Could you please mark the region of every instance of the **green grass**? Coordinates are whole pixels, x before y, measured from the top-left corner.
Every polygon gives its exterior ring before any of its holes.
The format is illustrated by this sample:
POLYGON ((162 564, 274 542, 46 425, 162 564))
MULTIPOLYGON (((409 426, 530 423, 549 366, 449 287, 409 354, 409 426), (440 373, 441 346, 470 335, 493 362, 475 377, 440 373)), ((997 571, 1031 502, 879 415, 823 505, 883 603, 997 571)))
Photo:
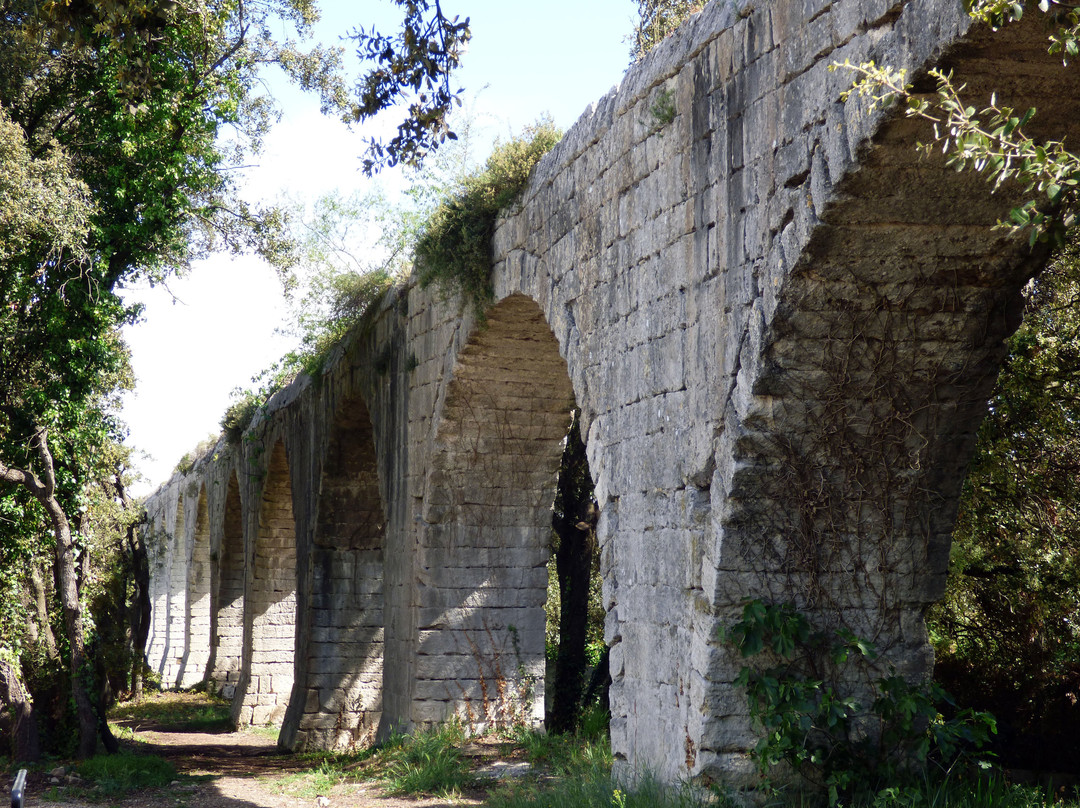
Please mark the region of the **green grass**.
POLYGON ((258 726, 253 725, 242 728, 243 732, 265 738, 275 740, 279 737, 281 731, 280 727, 273 725, 266 725, 258 726))
POLYGON ((386 743, 379 753, 381 774, 380 778, 389 792, 394 794, 425 795, 451 797, 459 795, 461 791, 475 784, 475 777, 461 750, 468 737, 459 723, 451 722, 432 730, 422 731, 410 736, 397 736, 386 743))
POLYGON ((109 797, 123 796, 142 789, 165 787, 177 778, 177 773, 172 763, 155 755, 139 755, 127 753, 121 753, 114 755, 99 755, 82 762, 77 766, 76 773, 95 786, 98 794, 109 797))
MULTIPOLYGON (((1039 786, 1011 784, 1000 772, 984 771, 962 777, 948 775, 925 778, 921 784, 904 788, 886 789, 874 796, 867 796, 838 804, 838 808, 1080 808, 1080 802, 1075 793, 1062 790, 1055 792, 1039 786)), ((765 804, 771 808, 827 808, 827 801, 823 794, 814 792, 789 792, 781 791, 773 794, 765 804)))
POLYGON ((487 802, 488 808, 706 808, 710 806, 735 806, 733 802, 718 799, 713 795, 697 792, 686 786, 668 786, 648 774, 640 777, 631 785, 619 785, 612 780, 610 766, 607 761, 597 758, 582 767, 552 779, 507 783, 492 792, 487 802))
POLYGON ((129 702, 118 705, 109 714, 110 721, 130 727, 136 727, 142 724, 181 731, 204 732, 222 732, 230 730, 230 704, 224 700, 201 693, 181 693, 171 692, 147 695, 139 703, 129 702))
POLYGON ((327 754, 318 765, 311 769, 286 775, 275 780, 275 786, 281 793, 295 798, 311 800, 329 794, 335 787, 348 783, 351 778, 343 763, 345 759, 327 754))

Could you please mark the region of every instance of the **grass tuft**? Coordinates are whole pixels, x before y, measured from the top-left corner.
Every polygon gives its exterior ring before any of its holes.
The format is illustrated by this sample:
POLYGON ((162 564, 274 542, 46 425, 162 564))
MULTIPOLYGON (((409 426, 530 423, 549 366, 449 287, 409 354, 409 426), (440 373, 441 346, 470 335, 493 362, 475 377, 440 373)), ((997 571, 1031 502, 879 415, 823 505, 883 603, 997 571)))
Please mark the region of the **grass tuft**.
POLYGON ((327 755, 320 763, 311 769, 286 775, 276 780, 275 786, 282 793, 299 799, 312 799, 327 795, 336 787, 348 782, 349 778, 341 759, 327 755))
POLYGON ((382 779, 390 793, 452 797, 474 784, 475 780, 468 762, 461 753, 461 746, 467 741, 467 735, 459 723, 451 722, 434 729, 420 732, 410 736, 392 738, 384 747, 384 766, 382 779))

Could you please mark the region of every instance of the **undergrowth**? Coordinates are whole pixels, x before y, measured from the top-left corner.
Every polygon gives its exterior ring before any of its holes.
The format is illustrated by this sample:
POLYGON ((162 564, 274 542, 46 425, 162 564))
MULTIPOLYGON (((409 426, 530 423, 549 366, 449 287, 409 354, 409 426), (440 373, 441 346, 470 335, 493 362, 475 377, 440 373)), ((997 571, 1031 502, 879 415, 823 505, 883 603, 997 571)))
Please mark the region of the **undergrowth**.
POLYGON ((790 603, 772 604, 747 600, 742 619, 724 633, 726 641, 751 662, 743 668, 734 683, 747 693, 750 716, 762 736, 750 755, 759 767, 765 792, 773 791, 792 774, 827 794, 828 805, 872 804, 909 805, 891 800, 925 795, 927 784, 946 783, 953 771, 988 769, 990 765, 976 754, 996 729, 992 715, 957 709, 941 688, 909 683, 878 660, 874 646, 846 629, 819 631, 790 603), (948 719, 941 711, 954 713, 948 719))
POLYGON ((111 797, 122 796, 142 789, 166 787, 177 778, 177 772, 172 763, 155 755, 139 755, 128 753, 121 753, 113 755, 98 755, 80 763, 77 768, 77 774, 94 785, 98 794, 111 797))
POLYGON ((317 765, 307 770, 288 774, 278 779, 275 784, 278 791, 289 796, 301 799, 314 799, 327 794, 336 787, 350 782, 350 773, 348 769, 348 761, 340 756, 330 755, 323 755, 317 765))
POLYGON ((222 699, 202 693, 165 693, 146 695, 141 701, 121 703, 109 712, 109 721, 136 728, 141 725, 154 725, 159 728, 166 727, 174 731, 204 732, 227 731, 230 726, 230 703, 222 699))

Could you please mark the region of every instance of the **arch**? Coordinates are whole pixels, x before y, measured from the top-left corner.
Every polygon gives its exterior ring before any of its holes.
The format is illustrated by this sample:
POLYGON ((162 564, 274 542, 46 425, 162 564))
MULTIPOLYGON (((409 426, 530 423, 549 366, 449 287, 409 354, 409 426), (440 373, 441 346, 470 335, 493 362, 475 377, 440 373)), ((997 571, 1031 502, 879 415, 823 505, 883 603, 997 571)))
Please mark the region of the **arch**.
MULTIPOLYGON (((953 527, 965 473, 1004 352, 1004 339, 1019 325, 1021 285, 1046 261, 1046 249, 1025 244, 994 226, 1016 201, 1017 188, 1004 186, 991 197, 982 177, 950 168, 942 155, 919 155, 912 144, 932 139, 928 123, 900 117, 886 122, 860 156, 860 169, 844 176, 773 303, 736 429, 730 430, 733 473, 727 486, 712 611, 733 620, 744 597, 793 602, 819 624, 842 627, 876 644, 882 670, 889 666, 910 681, 926 681, 934 662, 923 617, 928 606, 943 595, 953 527)), ((989 42, 986 29, 978 29, 948 55, 940 67, 953 70, 972 98, 984 99, 1014 71, 1027 72, 1046 48, 1018 24, 989 42), (987 61, 986 51, 1014 52, 1026 49, 1031 59, 987 61)), ((707 716, 706 738, 730 737, 746 719, 733 714, 707 716)), ((738 689, 729 681, 710 685, 706 699, 733 705, 738 689)), ((870 703, 869 683, 850 683, 857 701, 870 703)), ((717 655, 717 667, 732 666, 729 649, 717 655)))
POLYGON ((250 609, 252 614, 251 650, 247 684, 239 714, 239 723, 259 725, 280 724, 293 686, 296 624, 296 541, 289 465, 283 441, 278 440, 271 453, 259 512, 258 531, 254 546, 250 609))
POLYGON ((204 679, 211 646, 210 622, 211 602, 210 535, 205 485, 200 485, 195 524, 187 562, 188 572, 185 623, 185 649, 178 677, 178 685, 183 688, 194 686, 204 679))
POLYGON ((218 563, 216 567, 217 575, 216 596, 211 610, 212 620, 212 657, 210 679, 216 692, 230 700, 233 696, 240 676, 243 642, 244 585, 245 579, 244 556, 243 517, 238 479, 234 472, 229 474, 224 507, 223 530, 218 563))
POLYGON ((383 661, 383 559, 386 522, 380 493, 372 426, 368 409, 362 398, 353 397, 340 404, 331 429, 320 483, 311 562, 311 634, 307 647, 306 700, 295 747, 344 748, 373 740, 381 718, 383 661))
POLYGON ((460 354, 447 391, 426 481, 417 563, 417 646, 412 722, 422 726, 458 715, 478 728, 516 721, 538 724, 543 720, 544 631, 551 511, 562 448, 574 402, 572 386, 556 340, 536 302, 516 293, 495 305, 460 354))

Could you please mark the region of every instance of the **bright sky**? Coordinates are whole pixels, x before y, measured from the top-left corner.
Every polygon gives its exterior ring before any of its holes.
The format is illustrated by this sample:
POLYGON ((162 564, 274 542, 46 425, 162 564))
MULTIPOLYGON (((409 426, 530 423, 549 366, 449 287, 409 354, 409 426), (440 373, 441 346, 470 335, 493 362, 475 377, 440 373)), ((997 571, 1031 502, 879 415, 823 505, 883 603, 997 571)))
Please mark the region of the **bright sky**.
MULTIPOLYGON (((125 331, 137 380, 136 391, 125 398, 123 416, 130 429, 129 444, 147 455, 137 462, 146 479, 134 489, 136 494, 147 494, 170 476, 177 461, 200 441, 220 431, 219 423, 235 387, 249 387, 251 378, 292 348, 291 340, 275 333, 286 313, 278 278, 258 258, 215 256, 196 266, 186 278, 173 280, 166 289, 133 289, 127 298, 144 303, 144 322, 125 331)), ((628 64, 629 42, 637 6, 636 0, 550 0, 520 3, 503 0, 454 0, 442 3, 447 13, 470 17, 474 35, 459 78, 480 119, 489 122, 489 137, 517 132, 547 112, 564 131, 593 103, 619 82, 628 64)), ((245 179, 249 199, 273 200, 284 195, 309 201, 337 188, 346 193, 363 188, 366 180, 359 169, 363 135, 319 114, 317 102, 278 82, 271 87, 283 110, 282 119, 267 139, 259 164, 245 179)), ((389 32, 401 24, 397 7, 389 0, 324 0, 318 38, 329 45, 357 26, 389 32)))

